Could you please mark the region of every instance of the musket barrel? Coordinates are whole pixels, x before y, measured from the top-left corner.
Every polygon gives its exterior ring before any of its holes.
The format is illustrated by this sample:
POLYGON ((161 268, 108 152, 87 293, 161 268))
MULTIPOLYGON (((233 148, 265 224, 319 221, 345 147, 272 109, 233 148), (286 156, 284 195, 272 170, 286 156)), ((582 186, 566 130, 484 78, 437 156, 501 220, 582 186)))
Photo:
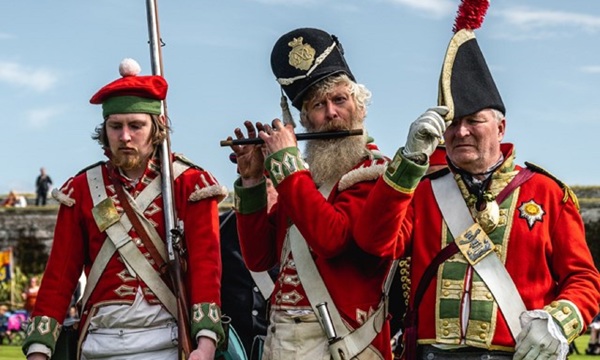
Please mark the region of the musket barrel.
MULTIPOLYGON (((330 139, 361 135, 363 134, 363 129, 352 129, 350 130, 332 131, 326 132, 300 133, 296 134, 296 138, 298 141, 307 140, 312 140, 319 139, 323 140, 330 139)), ((237 145, 252 145, 261 144, 265 142, 260 138, 243 138, 245 139, 223 140, 219 142, 221 147, 237 145)))

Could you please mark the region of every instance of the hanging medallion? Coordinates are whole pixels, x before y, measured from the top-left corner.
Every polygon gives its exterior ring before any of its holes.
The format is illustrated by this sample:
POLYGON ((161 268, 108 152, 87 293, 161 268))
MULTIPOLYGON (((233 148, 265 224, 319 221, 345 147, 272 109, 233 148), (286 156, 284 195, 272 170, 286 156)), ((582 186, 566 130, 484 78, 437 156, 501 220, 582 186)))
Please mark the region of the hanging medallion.
POLYGON ((488 234, 495 230, 498 225, 500 218, 500 211, 499 206, 496 201, 489 201, 485 203, 485 208, 482 210, 472 209, 472 214, 478 224, 482 227, 484 231, 488 234))

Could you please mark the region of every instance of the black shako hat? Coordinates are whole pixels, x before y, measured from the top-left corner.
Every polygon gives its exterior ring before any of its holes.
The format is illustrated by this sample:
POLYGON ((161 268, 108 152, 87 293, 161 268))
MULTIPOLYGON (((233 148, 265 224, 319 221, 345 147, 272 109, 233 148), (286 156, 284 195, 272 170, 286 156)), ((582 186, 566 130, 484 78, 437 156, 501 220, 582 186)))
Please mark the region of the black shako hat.
POLYGON ((336 36, 315 28, 300 28, 286 33, 278 39, 273 48, 271 55, 271 65, 273 73, 287 96, 298 110, 301 110, 304 94, 313 85, 329 76, 340 73, 346 73, 354 82, 355 80, 343 56, 344 51, 336 36))
POLYGON ((486 108, 496 109, 505 114, 505 107, 499 92, 497 88, 472 30, 480 26, 489 4, 488 0, 463 0, 458 12, 454 28, 455 33, 450 41, 443 64, 439 82, 438 105, 443 105, 449 107, 449 113, 445 116, 446 120, 450 120, 473 114, 486 108))

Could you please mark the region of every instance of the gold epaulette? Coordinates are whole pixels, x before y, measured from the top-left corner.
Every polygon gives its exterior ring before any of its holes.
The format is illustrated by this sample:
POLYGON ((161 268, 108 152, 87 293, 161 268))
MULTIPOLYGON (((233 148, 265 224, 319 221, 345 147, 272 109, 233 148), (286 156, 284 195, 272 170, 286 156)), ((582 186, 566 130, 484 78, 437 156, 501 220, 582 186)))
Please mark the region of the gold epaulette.
POLYGON ((570 197, 578 210, 580 209, 579 203, 576 195, 570 187, 546 170, 537 165, 527 162, 524 163, 529 169, 533 171, 544 175, 554 180, 563 190, 564 195, 562 200, 565 204, 570 197))
POLYGON ((178 153, 173 153, 175 159, 193 168, 198 169, 203 171, 204 169, 199 166, 183 155, 184 154, 178 153))

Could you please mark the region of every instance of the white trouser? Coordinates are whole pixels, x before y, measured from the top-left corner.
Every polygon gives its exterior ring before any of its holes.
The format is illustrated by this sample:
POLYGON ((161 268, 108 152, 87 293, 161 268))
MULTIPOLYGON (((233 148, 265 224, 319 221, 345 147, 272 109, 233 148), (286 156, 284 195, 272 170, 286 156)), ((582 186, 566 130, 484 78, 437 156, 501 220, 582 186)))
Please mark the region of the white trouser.
POLYGON ((112 360, 122 359, 133 360, 143 359, 150 360, 163 360, 178 359, 177 350, 178 329, 174 319, 162 306, 149 304, 144 298, 139 287, 134 302, 130 305, 109 305, 101 307, 91 320, 86 337, 81 349, 82 360, 91 360, 95 359, 112 360))
POLYGON ((272 311, 270 317, 270 324, 268 328, 264 346, 264 350, 262 360, 303 360, 307 359, 316 360, 330 360, 330 354, 328 348, 328 343, 323 331, 314 313, 299 315, 294 315, 281 311, 272 311))
POLYGON ((162 360, 177 359, 177 326, 173 324, 150 329, 99 329, 88 333, 85 341, 82 347, 82 360, 90 360, 94 359, 113 360, 121 359, 136 360, 162 360))

